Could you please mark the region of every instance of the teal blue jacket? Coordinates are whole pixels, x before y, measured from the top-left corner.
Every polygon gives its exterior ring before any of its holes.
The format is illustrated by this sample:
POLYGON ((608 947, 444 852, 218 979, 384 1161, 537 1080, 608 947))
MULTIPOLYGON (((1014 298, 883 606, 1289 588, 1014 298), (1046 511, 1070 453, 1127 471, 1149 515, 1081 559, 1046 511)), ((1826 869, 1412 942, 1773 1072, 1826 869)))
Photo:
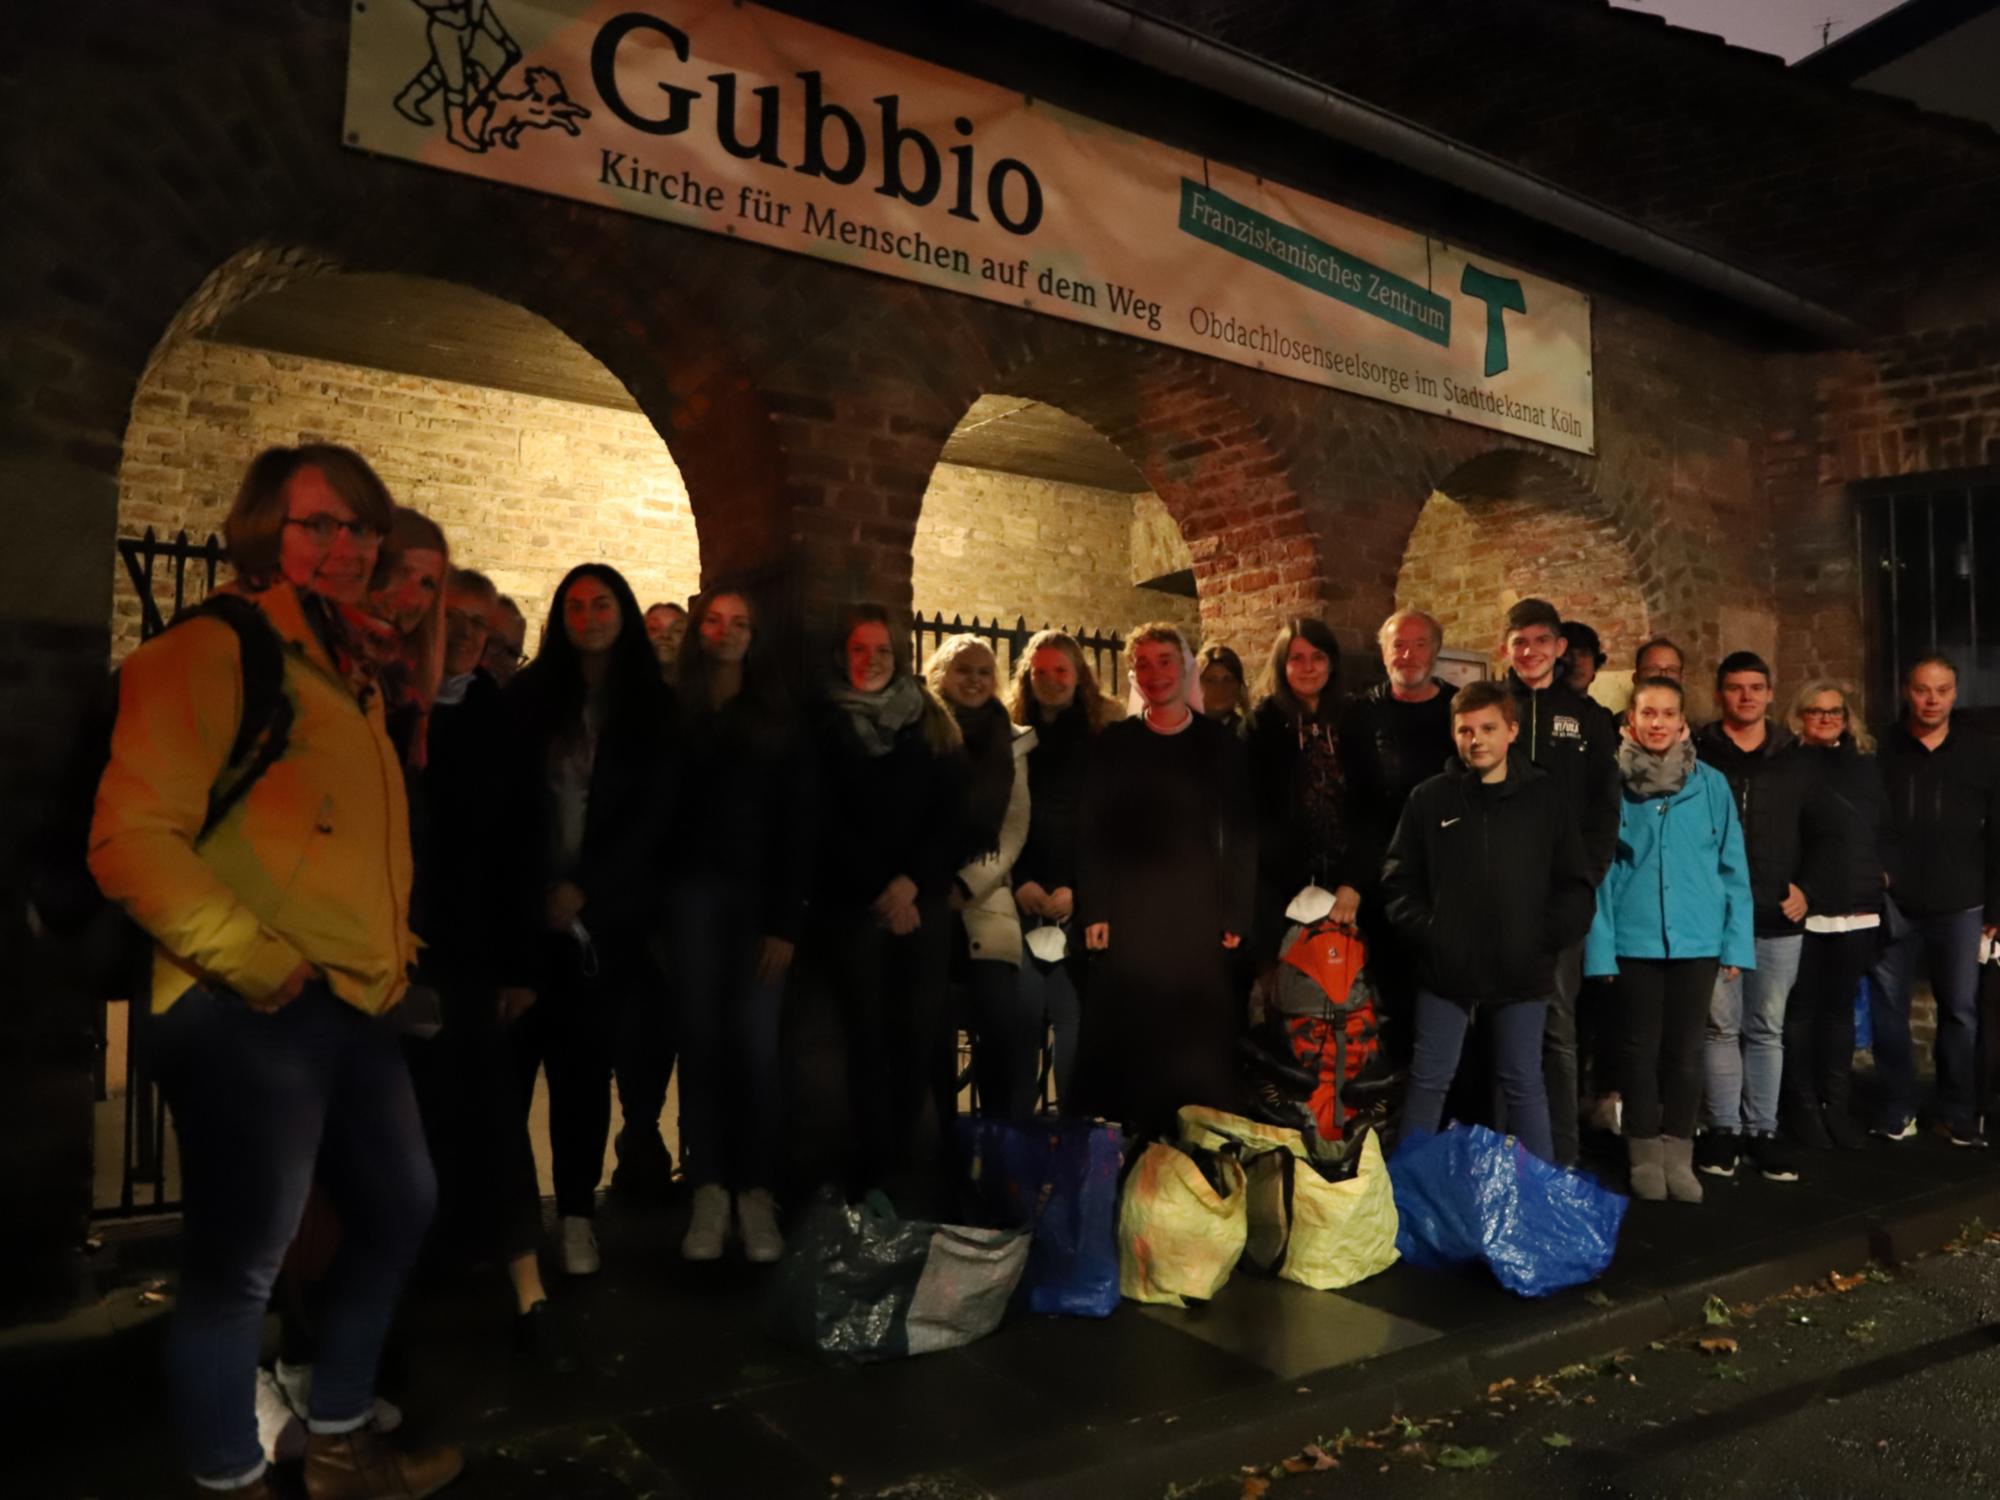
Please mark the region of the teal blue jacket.
POLYGON ((1616 974, 1620 958, 1665 959, 1717 957, 1723 966, 1755 968, 1754 910, 1740 820, 1726 777, 1699 761, 1678 793, 1641 799, 1623 789, 1616 855, 1598 891, 1596 916, 1585 944, 1585 973, 1592 976, 1616 974))

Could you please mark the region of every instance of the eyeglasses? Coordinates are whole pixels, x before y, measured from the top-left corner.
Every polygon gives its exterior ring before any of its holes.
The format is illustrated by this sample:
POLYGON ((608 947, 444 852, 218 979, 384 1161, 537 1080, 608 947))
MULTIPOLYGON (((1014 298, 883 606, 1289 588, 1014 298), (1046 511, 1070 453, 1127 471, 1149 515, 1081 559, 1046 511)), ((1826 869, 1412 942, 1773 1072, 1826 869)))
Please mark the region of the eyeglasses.
POLYGON ((384 538, 384 532, 370 523, 362 520, 342 520, 330 513, 321 512, 308 516, 288 516, 283 524, 298 527, 309 535, 316 544, 322 548, 331 547, 337 534, 344 531, 356 546, 366 547, 379 545, 384 538))
POLYGON ((1802 718, 1841 719, 1846 717, 1847 710, 1843 707, 1824 708, 1818 707, 1810 707, 1800 710, 1802 718))

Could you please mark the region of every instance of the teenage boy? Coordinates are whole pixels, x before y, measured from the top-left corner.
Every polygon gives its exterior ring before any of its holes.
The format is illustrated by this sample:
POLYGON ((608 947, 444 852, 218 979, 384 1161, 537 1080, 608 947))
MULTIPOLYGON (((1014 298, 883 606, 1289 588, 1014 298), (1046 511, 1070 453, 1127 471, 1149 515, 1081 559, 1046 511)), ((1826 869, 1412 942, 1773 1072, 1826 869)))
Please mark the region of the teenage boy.
MULTIPOLYGON (((1574 815, 1558 784, 1514 749, 1521 732, 1514 695, 1502 683, 1476 682, 1460 690, 1451 704, 1456 762, 1411 794, 1391 843, 1383 881, 1389 921, 1417 956, 1416 1044, 1402 1120, 1403 1132, 1436 1131, 1474 1009, 1489 1011, 1496 1076, 1512 1128, 1529 1151, 1556 1161, 1549 1094, 1542 1079, 1544 1021, 1556 986, 1556 954, 1583 941, 1594 915, 1594 885, 1574 815)), ((1574 1127, 1574 1088, 1567 1109, 1574 1127)))
POLYGON ((1974 1094, 1978 970, 1982 936, 1991 938, 2000 922, 2000 778, 1990 745, 1952 722, 1958 675, 1950 659, 1933 655, 1916 662, 1904 676, 1904 717, 1882 740, 1880 761, 1889 807, 1889 942, 1875 969, 1874 1055, 1882 1091, 1882 1114, 1875 1133, 1896 1142, 1915 1135, 1917 1082, 1909 1025, 1909 1005, 1919 956, 1927 965, 1937 1006, 1935 1129, 1957 1146, 1984 1146, 1974 1094))
MULTIPOLYGON (((1561 675, 1568 644, 1559 612, 1548 601, 1532 598, 1519 601, 1507 612, 1504 641, 1510 667, 1507 681, 1516 703, 1520 751, 1530 763, 1547 774, 1581 834, 1592 887, 1601 881, 1615 853, 1619 821, 1618 728, 1609 710, 1573 690, 1561 675)), ((1557 1163, 1567 1166, 1575 1163, 1579 1145, 1576 1003, 1582 980, 1582 941, 1580 937, 1557 954, 1555 980, 1544 1032, 1543 1071, 1557 1163)))
POLYGON ((1695 1143, 1694 1164, 1703 1173, 1729 1178, 1746 1152, 1769 1181, 1797 1181, 1798 1164, 1776 1134, 1786 1005, 1798 972, 1808 899, 1798 883, 1808 844, 1817 834, 1812 812, 1819 797, 1813 773, 1789 730, 1767 718, 1774 692, 1770 666, 1755 653, 1740 650, 1725 657, 1717 672, 1715 696, 1721 717, 1693 734, 1698 757, 1725 775, 1736 802, 1746 844, 1754 909, 1756 969, 1718 976, 1707 1022, 1704 1067, 1704 1130, 1695 1143))
POLYGON ((1563 623, 1562 632, 1567 643, 1565 679, 1570 687, 1581 695, 1588 695, 1590 687, 1608 659, 1602 648, 1600 639, 1592 627, 1579 621, 1570 620, 1563 623))

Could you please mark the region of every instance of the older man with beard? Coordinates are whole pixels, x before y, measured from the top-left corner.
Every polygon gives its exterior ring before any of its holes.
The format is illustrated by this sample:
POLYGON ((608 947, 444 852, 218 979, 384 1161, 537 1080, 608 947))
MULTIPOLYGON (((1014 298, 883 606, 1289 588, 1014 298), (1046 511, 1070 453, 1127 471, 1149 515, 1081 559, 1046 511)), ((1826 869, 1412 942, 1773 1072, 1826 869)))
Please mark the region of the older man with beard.
MULTIPOLYGON (((1454 689, 1433 675, 1434 662, 1443 646, 1443 629, 1434 616, 1408 608, 1390 615, 1377 633, 1386 680, 1348 701, 1339 728, 1338 755, 1360 826, 1353 833, 1378 855, 1386 851, 1411 791, 1455 760, 1451 707, 1454 689)), ((1370 942, 1370 970, 1379 996, 1385 1043, 1392 1058, 1402 1065, 1408 1062, 1413 1031, 1408 1023, 1416 986, 1409 957, 1378 910, 1363 910, 1363 924, 1370 942)))

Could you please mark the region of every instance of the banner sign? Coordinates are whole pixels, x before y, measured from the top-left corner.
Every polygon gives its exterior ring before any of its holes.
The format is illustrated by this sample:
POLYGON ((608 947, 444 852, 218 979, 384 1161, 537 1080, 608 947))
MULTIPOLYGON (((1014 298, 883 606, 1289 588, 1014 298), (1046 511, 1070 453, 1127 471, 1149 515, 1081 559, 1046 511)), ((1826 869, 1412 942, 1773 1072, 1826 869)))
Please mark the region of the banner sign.
POLYGON ((353 7, 344 138, 354 147, 993 300, 1586 453, 1593 451, 1590 301, 1582 294, 1470 252, 900 54, 736 0, 375 0, 353 7))

